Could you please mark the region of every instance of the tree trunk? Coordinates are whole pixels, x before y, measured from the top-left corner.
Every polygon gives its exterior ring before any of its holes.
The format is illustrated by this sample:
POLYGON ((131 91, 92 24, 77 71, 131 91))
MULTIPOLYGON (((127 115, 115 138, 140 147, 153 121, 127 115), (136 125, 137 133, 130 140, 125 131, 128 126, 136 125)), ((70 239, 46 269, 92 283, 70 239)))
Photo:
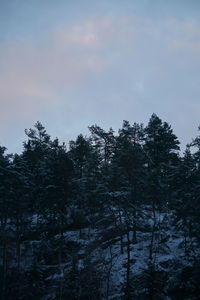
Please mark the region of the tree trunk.
POLYGON ((113 259, 112 246, 110 246, 110 263, 107 274, 106 290, 106 300, 109 300, 110 284, 110 278, 111 272, 113 265, 113 259))
POLYGON ((7 269, 7 245, 5 241, 4 240, 3 249, 3 261, 2 276, 1 293, 1 297, 0 299, 5 300, 6 300, 6 285, 7 269))
POLYGON ((155 204, 154 199, 152 204, 153 220, 153 225, 151 235, 150 250, 149 255, 149 259, 152 260, 153 256, 154 244, 155 236, 156 220, 155 204))
POLYGON ((130 240, 129 229, 128 227, 127 234, 127 260, 126 277, 126 292, 125 296, 126 300, 131 300, 130 287, 130 263, 131 265, 130 256, 130 240))
POLYGON ((120 250, 122 255, 124 253, 123 248, 123 234, 122 230, 123 232, 123 227, 121 213, 120 208, 119 210, 119 214, 120 228, 120 250))

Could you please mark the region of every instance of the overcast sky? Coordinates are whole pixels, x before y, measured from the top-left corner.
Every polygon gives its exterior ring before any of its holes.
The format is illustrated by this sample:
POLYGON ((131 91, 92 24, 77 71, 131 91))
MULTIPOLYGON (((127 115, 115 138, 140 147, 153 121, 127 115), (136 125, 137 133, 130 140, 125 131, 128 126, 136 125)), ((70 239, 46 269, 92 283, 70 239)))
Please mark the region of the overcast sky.
POLYGON ((52 138, 57 137, 66 143, 71 139, 75 139, 79 133, 88 134, 87 127, 95 123, 107 130, 111 126, 116 130, 121 126, 124 119, 128 120, 132 123, 141 122, 146 125, 152 113, 156 113, 163 121, 169 122, 182 144, 182 148, 198 134, 197 128, 200 123, 200 0, 194 0, 63 0, 0 0, 0 144, 7 147, 9 152, 20 152, 22 148, 22 143, 26 138, 23 129, 33 127, 37 120, 41 121, 52 138))

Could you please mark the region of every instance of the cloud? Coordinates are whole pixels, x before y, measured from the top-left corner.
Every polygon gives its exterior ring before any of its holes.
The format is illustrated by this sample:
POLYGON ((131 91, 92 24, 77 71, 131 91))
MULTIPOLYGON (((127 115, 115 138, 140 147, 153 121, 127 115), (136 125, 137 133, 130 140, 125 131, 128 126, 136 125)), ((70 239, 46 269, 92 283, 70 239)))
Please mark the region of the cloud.
POLYGON ((63 83, 67 87, 77 83, 81 79, 89 72, 98 72, 103 67, 103 63, 99 57, 92 53, 89 55, 82 53, 82 47, 73 49, 73 47, 65 47, 66 40, 65 39, 61 41, 59 36, 59 41, 54 38, 38 46, 34 45, 34 42, 21 42, 5 44, 1 52, 1 59, 3 62, 3 67, 0 72, 1 80, 0 92, 4 94, 8 93, 12 95, 16 93, 23 96, 32 96, 45 97, 49 96, 49 90, 50 92, 53 83, 56 87, 63 83))
POLYGON ((72 115, 76 116, 85 127, 93 122, 106 118, 106 122, 112 125, 112 120, 128 119, 139 116, 150 114, 154 111, 172 113, 176 110, 175 105, 184 102, 186 106, 190 105, 187 97, 190 97, 190 103, 197 101, 199 93, 199 73, 200 59, 199 55, 200 45, 200 27, 198 21, 171 18, 155 19, 150 16, 137 16, 127 13, 107 16, 89 17, 80 22, 69 25, 63 22, 60 26, 40 34, 13 40, 6 39, 1 41, 0 59, 0 118, 2 126, 11 122, 15 124, 25 121, 51 118, 62 119, 62 127, 67 119, 74 127, 77 121, 72 115))
POLYGON ((102 57, 96 54, 93 47, 97 39, 87 23, 84 30, 77 27, 75 27, 64 32, 55 32, 41 40, 27 40, 6 41, 2 43, 0 55, 0 101, 1 109, 0 116, 1 122, 5 122, 6 118, 9 120, 8 115, 12 115, 14 121, 20 118, 29 118, 31 114, 35 115, 40 109, 46 105, 55 105, 59 99, 59 94, 68 92, 73 88, 77 88, 84 79, 91 74, 100 72, 105 66, 105 62, 102 57))
MULTIPOLYGON (((99 75, 112 65, 116 63, 116 59, 119 58, 118 53, 123 52, 122 48, 125 50, 132 29, 124 18, 119 19, 102 17, 97 19, 89 18, 80 24, 76 24, 70 27, 64 25, 52 31, 45 35, 38 35, 38 38, 32 37, 19 38, 14 40, 3 40, 1 45, 0 58, 1 69, 0 70, 0 104, 2 108, 0 114, 1 120, 6 120, 6 115, 13 114, 13 122, 20 118, 28 119, 34 115, 47 105, 54 106, 61 100, 60 95, 67 95, 71 90, 78 89, 81 84, 94 76, 99 75)), ((68 102, 69 106, 73 104, 68 102)))
MULTIPOLYGON (((2 42, 0 57, 1 68, 0 73, 0 99, 11 98, 32 98, 38 99, 44 101, 49 98, 54 97, 59 89, 67 90, 76 86, 93 74, 97 74, 118 63, 125 62, 129 59, 137 64, 142 60, 147 63, 146 67, 156 63, 153 54, 157 55, 157 59, 165 59, 165 57, 187 52, 188 56, 194 53, 198 54, 200 49, 200 30, 198 25, 191 22, 182 22, 175 19, 169 20, 156 24, 157 21, 147 18, 129 17, 121 16, 118 18, 110 18, 88 19, 84 22, 67 28, 64 25, 59 29, 35 40, 28 39, 2 42)), ((154 71, 159 69, 159 67, 154 66, 154 71)))

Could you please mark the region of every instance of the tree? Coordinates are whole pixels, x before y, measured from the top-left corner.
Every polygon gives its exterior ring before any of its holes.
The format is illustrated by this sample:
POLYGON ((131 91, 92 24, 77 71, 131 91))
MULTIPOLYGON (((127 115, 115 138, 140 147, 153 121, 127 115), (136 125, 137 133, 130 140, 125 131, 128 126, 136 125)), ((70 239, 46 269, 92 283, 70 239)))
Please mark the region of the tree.
POLYGON ((86 136, 85 139, 81 133, 77 138, 76 141, 70 141, 70 145, 69 156, 72 160, 74 164, 74 167, 76 175, 79 179, 90 177, 92 177, 97 172, 98 168, 99 158, 97 154, 94 150, 91 143, 91 139, 88 139, 86 136))
POLYGON ((174 169, 178 164, 179 160, 178 154, 179 146, 179 142, 173 131, 168 123, 164 122, 154 113, 151 117, 147 126, 145 129, 145 141, 144 150, 146 154, 147 160, 147 179, 146 190, 147 200, 151 203, 153 216, 153 222, 149 256, 151 260, 154 246, 155 232, 157 224, 156 215, 156 209, 160 209, 167 208, 170 200, 169 196, 171 192, 170 182, 173 175, 174 169))
POLYGON ((179 142, 177 138, 173 133, 171 126, 164 122, 157 116, 154 113, 151 117, 147 127, 145 129, 145 142, 144 149, 146 154, 148 167, 147 169, 148 179, 147 194, 150 201, 153 201, 153 205, 157 205, 162 207, 162 205, 166 206, 167 202, 171 199, 168 199, 168 193, 170 189, 169 180, 172 175, 171 173, 174 172, 174 167, 178 166, 179 160, 178 152, 179 148, 179 142))
POLYGON ((124 212, 126 216, 133 214, 129 221, 132 219, 130 226, 133 230, 133 240, 136 241, 136 229, 137 217, 140 217, 139 210, 139 206, 143 201, 143 190, 142 185, 144 181, 145 175, 145 158, 143 150, 143 125, 135 123, 131 126, 128 121, 124 121, 122 129, 119 130, 119 135, 116 139, 116 144, 112 162, 112 171, 111 186, 113 191, 123 193, 126 195, 126 200, 124 203, 122 202, 124 212))
POLYGON ((90 126, 89 129, 92 135, 92 139, 94 143, 94 147, 98 150, 101 158, 102 166, 105 170, 107 172, 108 167, 110 163, 113 153, 115 141, 114 134, 114 132, 112 128, 110 128, 108 132, 105 131, 100 127, 95 124, 95 125, 90 126))
POLYGON ((0 237, 1 242, 0 245, 0 251, 1 255, 0 260, 1 261, 0 268, 0 280, 2 284, 1 283, 0 292, 0 299, 5 300, 6 294, 6 282, 8 267, 8 260, 7 256, 8 252, 9 240, 7 230, 7 226, 9 219, 11 211, 10 208, 10 200, 9 196, 10 192, 9 193, 10 187, 10 182, 9 171, 8 171, 10 163, 9 158, 9 156, 5 154, 6 149, 7 148, 0 146, 0 220, 1 224, 0 237))

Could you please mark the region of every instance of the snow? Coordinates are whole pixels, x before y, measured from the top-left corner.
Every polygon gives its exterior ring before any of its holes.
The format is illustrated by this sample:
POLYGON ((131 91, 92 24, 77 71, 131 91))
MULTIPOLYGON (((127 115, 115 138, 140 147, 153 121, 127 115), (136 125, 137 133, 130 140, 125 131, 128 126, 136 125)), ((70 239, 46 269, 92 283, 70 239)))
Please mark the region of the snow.
MULTIPOLYGON (((123 294, 122 291, 126 280, 127 246, 127 236, 125 231, 123 235, 123 247, 124 253, 121 254, 120 236, 115 223, 110 222, 105 229, 99 217, 93 225, 81 229, 81 236, 80 229, 66 231, 63 235, 65 242, 73 242, 77 243, 82 247, 77 251, 78 259, 78 267, 80 271, 84 266, 84 259, 89 255, 92 260, 99 270, 104 270, 105 279, 102 288, 102 293, 106 295, 106 280, 110 267, 110 293, 109 300, 120 300, 123 294), (105 235, 106 232, 110 234, 105 235)), ((184 238, 173 225, 173 211, 169 214, 165 212, 156 212, 157 232, 158 237, 153 245, 158 249, 153 257, 153 261, 159 269, 165 271, 170 268, 174 261, 178 261, 187 266, 188 262, 183 249, 184 238)), ((151 237, 151 232, 153 224, 153 216, 148 206, 142 208, 145 218, 138 228, 137 235, 137 243, 130 243, 131 273, 133 277, 139 276, 147 269, 149 261, 149 256, 151 237)), ((61 263, 60 265, 52 264, 53 265, 46 264, 42 268, 50 272, 47 280, 53 281, 62 280, 64 275, 70 267, 73 256, 73 252, 72 255, 68 255, 66 263, 61 263)), ((28 269, 32 262, 33 253, 41 244, 41 239, 39 240, 33 240, 29 242, 28 249, 25 241, 21 246, 21 252, 25 259, 22 258, 21 267, 28 269)), ((118 213, 117 208, 112 208, 112 212, 108 209, 106 216, 104 214, 104 220, 111 220, 113 211, 118 213)), ((35 226, 38 221, 38 215, 31 216, 31 226, 35 226)), ((60 240, 60 235, 55 235, 54 240, 60 240)), ((172 300, 168 297, 165 297, 164 300, 172 300)), ((125 222, 125 218, 122 218, 122 222, 125 222)), ((44 247, 48 248, 48 244, 44 247)), ((45 238, 44 243, 45 246, 45 238)))

